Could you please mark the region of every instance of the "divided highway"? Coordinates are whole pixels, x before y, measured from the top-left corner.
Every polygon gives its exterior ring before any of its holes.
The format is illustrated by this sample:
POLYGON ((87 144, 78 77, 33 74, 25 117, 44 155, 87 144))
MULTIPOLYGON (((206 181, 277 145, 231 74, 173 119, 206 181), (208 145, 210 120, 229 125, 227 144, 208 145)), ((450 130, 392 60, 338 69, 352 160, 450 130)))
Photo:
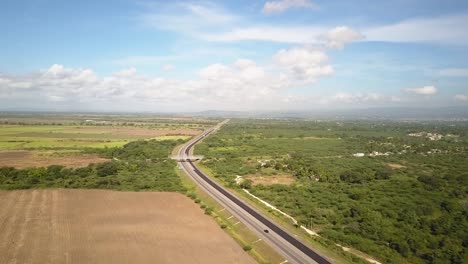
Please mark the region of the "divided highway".
POLYGON ((218 129, 229 120, 225 120, 213 128, 209 129, 185 144, 179 149, 178 156, 179 164, 187 175, 198 185, 204 190, 227 210, 261 238, 285 257, 285 262, 301 264, 304 263, 312 263, 327 264, 331 262, 317 253, 262 214, 238 198, 223 187, 212 180, 197 168, 195 164, 190 160, 186 161, 193 151, 193 146, 218 129))

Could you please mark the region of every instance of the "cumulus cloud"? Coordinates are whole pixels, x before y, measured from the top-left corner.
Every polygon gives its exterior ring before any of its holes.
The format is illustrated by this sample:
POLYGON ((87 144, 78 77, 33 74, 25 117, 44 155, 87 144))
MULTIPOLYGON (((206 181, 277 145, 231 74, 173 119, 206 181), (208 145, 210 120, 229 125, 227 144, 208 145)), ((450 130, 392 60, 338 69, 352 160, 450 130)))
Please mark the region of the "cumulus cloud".
MULTIPOLYGON (((281 50, 272 57, 272 64, 259 65, 253 60, 242 58, 229 64, 215 63, 200 69, 196 77, 188 80, 170 79, 140 74, 135 68, 129 68, 118 71, 106 76, 99 76, 90 69, 82 69, 68 68, 59 64, 54 64, 50 68, 30 74, 12 76, 0 75, 0 103, 2 107, 11 106, 29 108, 36 105, 50 110, 54 105, 75 106, 75 110, 89 110, 93 109, 123 111, 193 111, 210 109, 233 110, 306 109, 321 106, 366 105, 385 105, 403 102, 400 97, 370 92, 346 92, 334 93, 330 91, 316 90, 311 83, 322 77, 333 73, 333 68, 329 64, 327 55, 321 50, 302 47, 281 50), (305 95, 289 94, 296 87, 310 89, 305 95)), ((430 95, 436 92, 435 86, 427 86, 407 91, 415 94, 430 95)), ((454 98, 459 101, 467 101, 467 95, 458 95, 454 98)))
POLYGON ((363 39, 364 37, 361 33, 357 31, 346 26, 339 26, 329 31, 320 37, 320 38, 324 40, 327 47, 332 48, 342 49, 345 45, 346 44, 359 40, 363 39))
POLYGON ((167 79, 162 77, 142 75, 133 67, 121 70, 106 76, 99 76, 90 69, 69 68, 56 63, 47 69, 33 74, 16 76, 0 76, 0 93, 3 98, 14 98, 20 102, 27 102, 26 98, 34 98, 36 103, 41 105, 54 104, 81 105, 86 104, 97 106, 111 105, 120 109, 127 106, 131 110, 136 110, 148 105, 153 109, 157 107, 173 111, 180 111, 192 106, 191 110, 199 108, 226 109, 265 109, 286 104, 283 94, 289 88, 307 84, 313 82, 322 77, 333 73, 333 68, 329 64, 327 55, 323 51, 305 48, 295 48, 279 51, 273 58, 274 63, 266 66, 258 65, 255 61, 243 58, 235 61, 231 64, 225 64, 217 63, 209 65, 199 70, 197 77, 189 80, 167 79))
POLYGON ((293 48, 291 49, 284 49, 280 51, 274 55, 273 60, 279 65, 284 68, 288 70, 291 75, 296 79, 308 81, 315 81, 319 77, 333 74, 334 71, 332 66, 328 63, 328 56, 322 51, 314 49, 302 48, 293 48))
POLYGON ((288 9, 295 8, 317 9, 320 8, 316 4, 309 0, 280 0, 276 1, 266 1, 261 12, 269 14, 272 13, 279 13, 283 12, 288 9))
POLYGON ((437 92, 437 88, 434 86, 423 86, 425 87, 415 88, 409 88, 405 90, 408 93, 419 95, 429 96, 431 95, 435 95, 437 92))
POLYGON ((90 104, 95 106, 110 105, 119 109, 133 105, 137 107, 131 110, 139 110, 149 103, 151 108, 159 107, 163 110, 180 111, 192 106, 191 110, 199 108, 233 109, 237 107, 244 110, 248 107, 257 107, 273 105, 272 100, 278 100, 280 91, 288 87, 287 82, 283 76, 266 72, 264 68, 258 65, 254 61, 246 59, 240 59, 231 64, 212 64, 200 70, 197 78, 190 80, 167 79, 159 77, 140 75, 135 68, 125 69, 103 77, 98 77, 91 69, 78 69, 68 68, 58 64, 53 64, 50 68, 31 75, 15 76, 0 76, 0 94, 2 99, 13 98, 19 102, 27 102, 26 98, 33 97, 38 104, 57 103, 65 102, 69 104, 90 104))
POLYGON ((463 102, 468 102, 468 95, 462 94, 458 94, 454 96, 454 98, 456 101, 463 102))

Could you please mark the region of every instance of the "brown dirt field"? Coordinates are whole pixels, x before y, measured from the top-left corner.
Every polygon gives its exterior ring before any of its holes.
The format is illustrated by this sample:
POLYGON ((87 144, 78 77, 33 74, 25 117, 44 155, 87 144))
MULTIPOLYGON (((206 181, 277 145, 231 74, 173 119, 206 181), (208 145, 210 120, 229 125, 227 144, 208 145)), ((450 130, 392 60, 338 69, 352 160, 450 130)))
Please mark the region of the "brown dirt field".
POLYGON ((40 155, 40 153, 31 151, 0 151, 0 167, 5 166, 9 166, 21 169, 31 167, 46 167, 50 165, 60 165, 73 168, 84 167, 91 163, 99 163, 109 161, 109 159, 102 158, 95 155, 83 155, 79 154, 75 155, 69 155, 62 157, 51 155, 40 155))
POLYGON ((393 169, 399 169, 407 167, 405 166, 400 164, 394 163, 387 163, 388 166, 393 169))
POLYGON ((81 127, 76 131, 78 132, 80 131, 92 133, 109 133, 115 135, 143 136, 152 137, 168 135, 183 135, 194 136, 200 134, 202 130, 182 128, 178 129, 155 129, 143 128, 121 127, 104 127, 100 128, 92 127, 81 127))
POLYGON ((293 176, 289 175, 261 175, 251 174, 253 175, 248 175, 244 176, 244 178, 252 180, 252 184, 255 185, 265 185, 282 184, 289 185, 295 182, 293 176))
POLYGON ((0 263, 153 263, 255 263, 253 259, 208 216, 190 199, 178 193, 132 192, 121 192, 98 190, 66 190, 60 189, 39 190, 5 191, 0 192, 0 263))

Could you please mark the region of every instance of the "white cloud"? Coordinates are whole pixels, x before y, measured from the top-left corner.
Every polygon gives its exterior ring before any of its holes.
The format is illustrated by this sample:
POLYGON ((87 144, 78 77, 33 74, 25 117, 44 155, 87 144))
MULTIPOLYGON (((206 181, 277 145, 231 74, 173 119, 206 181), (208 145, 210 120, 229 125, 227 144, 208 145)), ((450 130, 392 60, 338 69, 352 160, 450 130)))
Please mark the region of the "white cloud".
POLYGON ((283 12, 288 9, 293 8, 303 8, 312 9, 316 9, 320 8, 316 4, 309 0, 279 0, 275 1, 266 1, 263 7, 262 12, 269 14, 272 13, 279 13, 283 12))
POLYGON ((189 4, 181 4, 186 10, 190 11, 191 15, 197 18, 210 23, 229 23, 236 20, 236 16, 230 14, 218 7, 213 5, 209 5, 205 4, 206 5, 187 3, 189 4))
MULTIPOLYGON (((323 26, 306 26, 302 25, 292 26, 270 25, 260 24, 247 18, 230 13, 221 7, 213 4, 204 3, 194 4, 182 4, 166 4, 141 15, 140 19, 147 25, 156 29, 172 31, 192 37, 212 42, 226 42, 255 40, 288 43, 313 44, 319 44, 335 48, 341 48, 346 44, 362 38, 362 35, 354 29, 345 26, 335 27, 329 25, 323 26)), ((315 6, 311 1, 301 0, 285 0, 281 1, 273 1, 265 3, 266 10, 283 10, 282 8, 300 7, 305 8, 315 6)), ((117 62, 123 65, 135 65, 138 63, 144 63, 158 61, 166 58, 154 57, 146 57, 130 57, 117 62)))
POLYGON ((351 104, 360 103, 364 103, 368 104, 370 103, 385 102, 385 101, 389 102, 393 101, 391 97, 387 97, 383 95, 376 93, 349 93, 341 92, 332 96, 328 99, 327 100, 331 102, 340 103, 351 104))
POLYGON ((226 11, 221 7, 212 3, 200 3, 196 4, 192 3, 177 3, 175 4, 168 1, 168 3, 158 5, 156 7, 140 17, 144 24, 161 30, 165 30, 181 32, 191 34, 201 30, 212 30, 224 26, 230 25, 240 20, 239 17, 226 11))
POLYGON ((327 47, 341 49, 347 44, 355 41, 363 39, 364 37, 362 34, 357 31, 346 26, 339 26, 329 31, 322 36, 320 37, 324 39, 324 40, 327 47))
MULTIPOLYGON (((160 4, 155 8, 149 10, 146 14, 140 15, 140 18, 145 24, 160 30, 167 30, 184 34, 191 37, 217 42, 256 40, 287 43, 301 43, 325 44, 329 47, 342 48, 344 44, 354 41, 412 42, 417 43, 429 43, 459 45, 468 45, 468 31, 462 26, 468 24, 468 13, 435 17, 428 17, 412 18, 391 23, 373 26, 362 26, 359 30, 353 29, 349 26, 338 26, 330 24, 324 24, 311 26, 303 24, 290 24, 286 26, 279 24, 263 24, 244 16, 232 13, 218 5, 210 3, 185 4, 169 2, 164 4, 160 4)), ((264 3, 263 12, 268 13, 277 13, 292 8, 317 8, 316 4, 307 0, 277 0, 264 3)))
MULTIPOLYGON (((54 106, 75 106, 77 110, 150 111, 193 111, 211 109, 229 110, 308 109, 322 106, 331 107, 339 107, 345 105, 369 106, 374 105, 385 105, 408 102, 395 95, 384 95, 373 92, 345 92, 335 93, 331 90, 317 90, 311 83, 334 72, 325 53, 321 50, 298 47, 280 51, 272 58, 273 64, 259 65, 253 60, 239 59, 230 64, 211 64, 199 70, 197 77, 189 80, 181 80, 142 75, 134 68, 125 69, 103 77, 96 75, 91 69, 78 69, 68 68, 58 64, 52 66, 48 69, 34 74, 13 76, 0 75, 0 102, 3 108, 9 105, 17 107, 23 106, 29 109, 33 106, 45 107, 52 102, 54 106), (299 95, 291 88, 309 89, 304 95, 299 95)), ((425 95, 435 94, 436 89, 433 85, 409 90, 408 92, 425 95)), ((467 95, 456 95, 455 100, 466 101, 467 95)), ((418 97, 413 97, 411 102, 417 102, 418 97)))
POLYGON ((421 42, 447 44, 460 45, 468 45, 468 30, 463 26, 468 24, 468 14, 463 14, 459 15, 453 15, 440 17, 422 18, 405 20, 394 24, 371 27, 362 31, 368 41, 400 42, 421 42))
POLYGON ((307 81, 315 81, 319 77, 333 74, 334 71, 332 66, 328 62, 328 56, 322 51, 314 49, 300 48, 293 48, 286 50, 280 50, 273 58, 274 62, 282 67, 286 68, 289 72, 296 79, 307 81))
POLYGON ((454 98, 456 101, 463 102, 468 102, 468 95, 460 94, 458 94, 454 96, 454 98))
POLYGON ((425 87, 415 88, 409 88, 405 90, 406 92, 418 95, 422 95, 426 96, 435 95, 437 92, 437 88, 434 86, 423 86, 425 87))
POLYGON ((158 77, 140 75, 135 68, 125 69, 104 77, 99 77, 89 69, 77 69, 67 68, 62 65, 56 64, 47 69, 36 74, 10 77, 0 75, 0 93, 3 101, 14 97, 20 104, 35 99, 27 105, 39 104, 42 108, 48 102, 58 103, 65 102, 69 105, 77 105, 88 104, 98 107, 110 106, 114 109, 146 110, 142 107, 150 107, 153 111, 158 109, 177 111, 212 108, 221 109, 240 109, 244 110, 250 107, 265 107, 275 104, 271 101, 279 101, 279 94, 281 90, 287 88, 287 82, 282 75, 267 73, 263 67, 257 65, 254 61, 246 59, 239 59, 230 65, 220 64, 209 65, 199 71, 199 77, 191 80, 166 79, 158 77))
POLYGON ((318 37, 326 31, 326 29, 321 27, 292 27, 272 26, 256 25, 258 26, 241 27, 237 27, 220 32, 211 32, 198 34, 200 37, 208 41, 225 42, 252 40, 269 41, 287 43, 319 43, 318 37))
POLYGON ((117 72, 112 75, 116 76, 127 77, 134 76, 137 72, 137 70, 136 69, 132 67, 132 68, 122 70, 117 72))
POLYGON ((441 76, 450 77, 468 77, 468 68, 450 68, 446 69, 443 69, 439 71, 439 75, 441 76))
POLYGON ((236 28, 222 32, 210 33, 203 33, 199 35, 202 38, 209 41, 224 42, 230 42, 250 40, 272 41, 273 42, 290 43, 311 44, 322 45, 329 48, 343 48, 346 44, 363 39, 364 37, 361 33, 356 30, 346 26, 341 26, 333 28, 321 27, 316 27, 312 26, 308 27, 292 27, 270 26, 253 26, 249 27, 236 28))

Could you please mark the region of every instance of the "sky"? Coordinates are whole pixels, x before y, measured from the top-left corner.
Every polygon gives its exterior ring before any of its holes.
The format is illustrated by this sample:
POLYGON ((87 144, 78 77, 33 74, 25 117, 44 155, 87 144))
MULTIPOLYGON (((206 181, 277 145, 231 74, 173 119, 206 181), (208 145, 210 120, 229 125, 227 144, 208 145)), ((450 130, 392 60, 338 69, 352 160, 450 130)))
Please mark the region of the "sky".
POLYGON ((397 0, 391 1, 295 0, 172 1, 128 0, 74 1, 52 0, 2 0, 0 6, 0 110, 155 112, 183 112, 213 110, 252 111, 286 111, 386 107, 425 107, 468 106, 468 0, 397 0))

